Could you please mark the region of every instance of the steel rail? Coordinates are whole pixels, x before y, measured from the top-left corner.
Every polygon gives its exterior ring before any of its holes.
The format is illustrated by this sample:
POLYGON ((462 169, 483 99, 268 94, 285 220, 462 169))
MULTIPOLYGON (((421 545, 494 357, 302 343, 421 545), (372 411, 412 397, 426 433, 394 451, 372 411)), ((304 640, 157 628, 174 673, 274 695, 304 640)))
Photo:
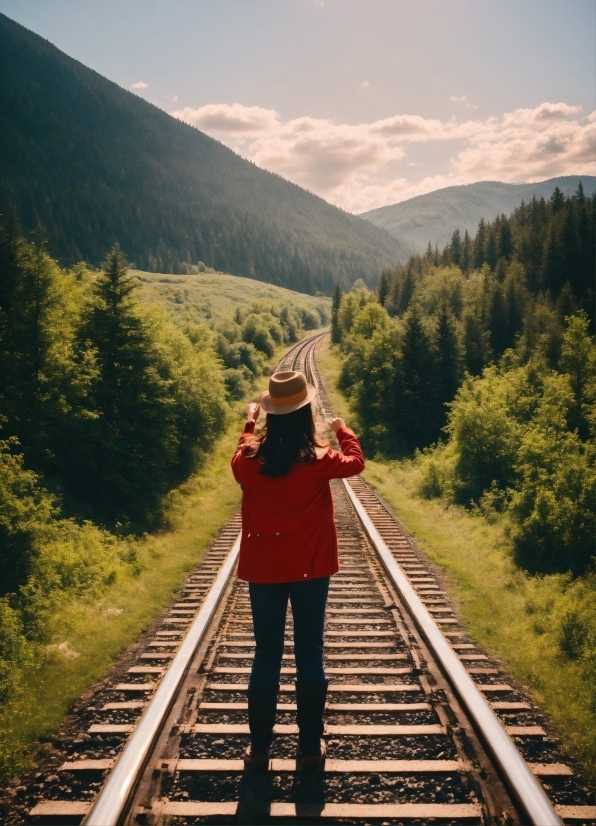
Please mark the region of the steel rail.
POLYGON ((234 571, 240 548, 239 534, 217 577, 152 699, 120 756, 106 783, 83 821, 83 826, 117 826, 129 803, 152 747, 161 731, 167 715, 176 697, 197 648, 206 636, 210 623, 219 605, 228 583, 234 571))
POLYGON ((361 523, 386 571, 415 622, 451 683, 458 697, 465 706, 517 800, 524 810, 532 826, 562 826, 562 823, 539 782, 533 774, 499 720, 471 678, 413 588, 410 584, 349 483, 343 478, 344 487, 361 523))

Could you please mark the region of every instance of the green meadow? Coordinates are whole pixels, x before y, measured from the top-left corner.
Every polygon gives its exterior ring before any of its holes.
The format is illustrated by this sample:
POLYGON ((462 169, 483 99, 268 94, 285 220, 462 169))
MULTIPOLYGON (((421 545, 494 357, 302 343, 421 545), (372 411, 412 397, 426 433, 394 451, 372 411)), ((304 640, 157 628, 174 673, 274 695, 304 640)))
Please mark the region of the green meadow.
POLYGON ((150 304, 157 304, 166 308, 172 319, 181 324, 207 324, 211 325, 231 319, 237 309, 256 302, 276 304, 288 304, 294 307, 306 308, 317 311, 322 307, 329 313, 330 300, 325 296, 315 297, 263 282, 209 270, 190 275, 159 274, 130 269, 130 274, 136 276, 142 284, 141 295, 143 300, 150 304))

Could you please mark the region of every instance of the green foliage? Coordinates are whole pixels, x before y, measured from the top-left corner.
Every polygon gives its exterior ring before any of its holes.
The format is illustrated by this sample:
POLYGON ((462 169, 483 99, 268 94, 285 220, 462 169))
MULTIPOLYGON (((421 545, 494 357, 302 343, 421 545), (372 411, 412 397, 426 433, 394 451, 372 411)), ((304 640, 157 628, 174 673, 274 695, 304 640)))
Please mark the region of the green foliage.
POLYGON ((54 510, 54 504, 51 497, 39 488, 36 474, 23 468, 23 455, 11 453, 19 446, 16 439, 0 441, 0 567, 2 574, 1 594, 5 594, 18 588, 31 572, 34 559, 38 551, 36 540, 38 526, 47 522, 54 510))
MULTIPOLYGON (((216 353, 216 338, 210 328, 187 324, 186 331, 173 326, 161 311, 145 308, 138 302, 138 280, 127 273, 123 253, 116 244, 98 275, 80 267, 64 273, 38 243, 26 242, 12 218, 0 233, 0 416, 2 505, 4 509, 2 553, 10 564, 6 587, 10 590, 26 577, 34 550, 27 525, 32 505, 48 507, 51 500, 32 491, 38 479, 28 471, 44 474, 48 486, 64 495, 63 503, 72 514, 137 528, 158 523, 163 498, 169 489, 195 468, 226 422, 225 375, 216 353), (26 459, 16 457, 20 449, 26 459)), ((294 315, 286 314, 287 325, 295 331, 294 315)))
POLYGON ((577 434, 567 430, 568 411, 574 406, 569 376, 553 374, 545 381, 543 394, 532 422, 525 428, 516 464, 519 481, 511 502, 511 513, 515 521, 513 536, 516 557, 522 566, 535 571, 570 570, 577 574, 587 569, 594 559, 594 538, 596 534, 596 520, 594 510, 596 498, 596 471, 593 445, 582 443, 577 434))
MULTIPOLYGON (((570 571, 576 575, 590 569, 594 560, 596 464, 592 442, 581 440, 577 430, 569 430, 569 421, 577 403, 570 374, 551 370, 542 362, 533 362, 525 366, 507 365, 487 368, 480 378, 466 378, 452 405, 447 430, 450 439, 447 448, 435 449, 420 458, 423 474, 420 492, 427 497, 442 496, 463 504, 476 503, 485 515, 506 511, 512 521, 511 533, 516 561, 527 570, 534 572, 570 571)), ((570 317, 565 339, 571 339, 586 319, 570 317)), ((589 360, 594 356, 594 344, 586 355, 589 360)))
POLYGON ((344 359, 339 385, 350 397, 368 448, 389 455, 407 449, 428 447, 445 433, 448 442, 418 456, 422 472, 418 491, 426 498, 440 497, 478 510, 490 520, 505 512, 510 520, 514 553, 518 564, 533 572, 571 571, 576 576, 592 567, 594 556, 596 477, 594 449, 589 441, 596 428, 596 350, 593 339, 594 223, 596 196, 587 200, 580 185, 574 196, 565 197, 557 187, 548 203, 535 198, 519 206, 509 218, 502 214, 491 222, 480 221, 474 240, 456 230, 441 254, 429 244, 425 255, 413 255, 406 264, 382 273, 377 304, 365 307, 370 297, 356 291, 342 299, 337 313, 344 359))
POLYGON ((453 485, 454 497, 457 502, 465 504, 478 500, 494 483, 501 489, 506 488, 513 482, 515 460, 519 449, 521 435, 518 422, 510 414, 504 402, 506 393, 506 381, 492 368, 488 368, 481 381, 469 378, 463 383, 452 406, 447 431, 452 441, 456 459, 453 468, 453 485))
POLYGON ((200 275, 207 267, 288 287, 304 293, 331 293, 335 281, 348 288, 361 276, 371 285, 382 268, 392 266, 405 252, 400 242, 368 222, 339 209, 299 187, 244 160, 225 146, 114 84, 69 57, 33 33, 1 15, 0 20, 0 112, 4 113, 0 135, 0 213, 6 215, 13 206, 28 232, 41 220, 49 233, 51 253, 69 266, 83 259, 97 266, 116 237, 129 257, 142 270, 200 275))

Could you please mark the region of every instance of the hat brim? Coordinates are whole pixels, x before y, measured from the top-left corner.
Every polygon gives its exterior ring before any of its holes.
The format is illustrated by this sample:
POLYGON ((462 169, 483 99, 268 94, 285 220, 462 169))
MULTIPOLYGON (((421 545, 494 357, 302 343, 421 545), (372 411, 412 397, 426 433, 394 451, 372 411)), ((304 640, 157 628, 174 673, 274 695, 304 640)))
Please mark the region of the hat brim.
POLYGON ((281 415, 293 412, 310 403, 316 395, 317 391, 313 385, 307 383, 307 396, 302 400, 293 404, 287 405, 277 405, 272 403, 270 399, 270 395, 268 391, 261 392, 259 399, 259 404, 262 410, 268 414, 281 415))

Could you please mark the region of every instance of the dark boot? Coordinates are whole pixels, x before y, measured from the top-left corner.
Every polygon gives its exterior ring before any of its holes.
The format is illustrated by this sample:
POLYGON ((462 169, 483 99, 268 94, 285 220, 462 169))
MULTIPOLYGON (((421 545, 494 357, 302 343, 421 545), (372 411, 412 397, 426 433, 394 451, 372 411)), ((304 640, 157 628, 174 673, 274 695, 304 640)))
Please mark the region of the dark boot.
POLYGON ((258 771, 267 771, 269 764, 269 751, 273 736, 273 728, 275 721, 277 701, 279 686, 269 689, 248 689, 248 717, 251 740, 251 745, 246 749, 244 757, 245 764, 258 771))
POLYGON ((315 771, 323 765, 326 754, 326 744, 322 737, 324 730, 324 714, 328 681, 318 682, 310 682, 296 681, 297 719, 299 731, 298 761, 304 771, 315 771))

